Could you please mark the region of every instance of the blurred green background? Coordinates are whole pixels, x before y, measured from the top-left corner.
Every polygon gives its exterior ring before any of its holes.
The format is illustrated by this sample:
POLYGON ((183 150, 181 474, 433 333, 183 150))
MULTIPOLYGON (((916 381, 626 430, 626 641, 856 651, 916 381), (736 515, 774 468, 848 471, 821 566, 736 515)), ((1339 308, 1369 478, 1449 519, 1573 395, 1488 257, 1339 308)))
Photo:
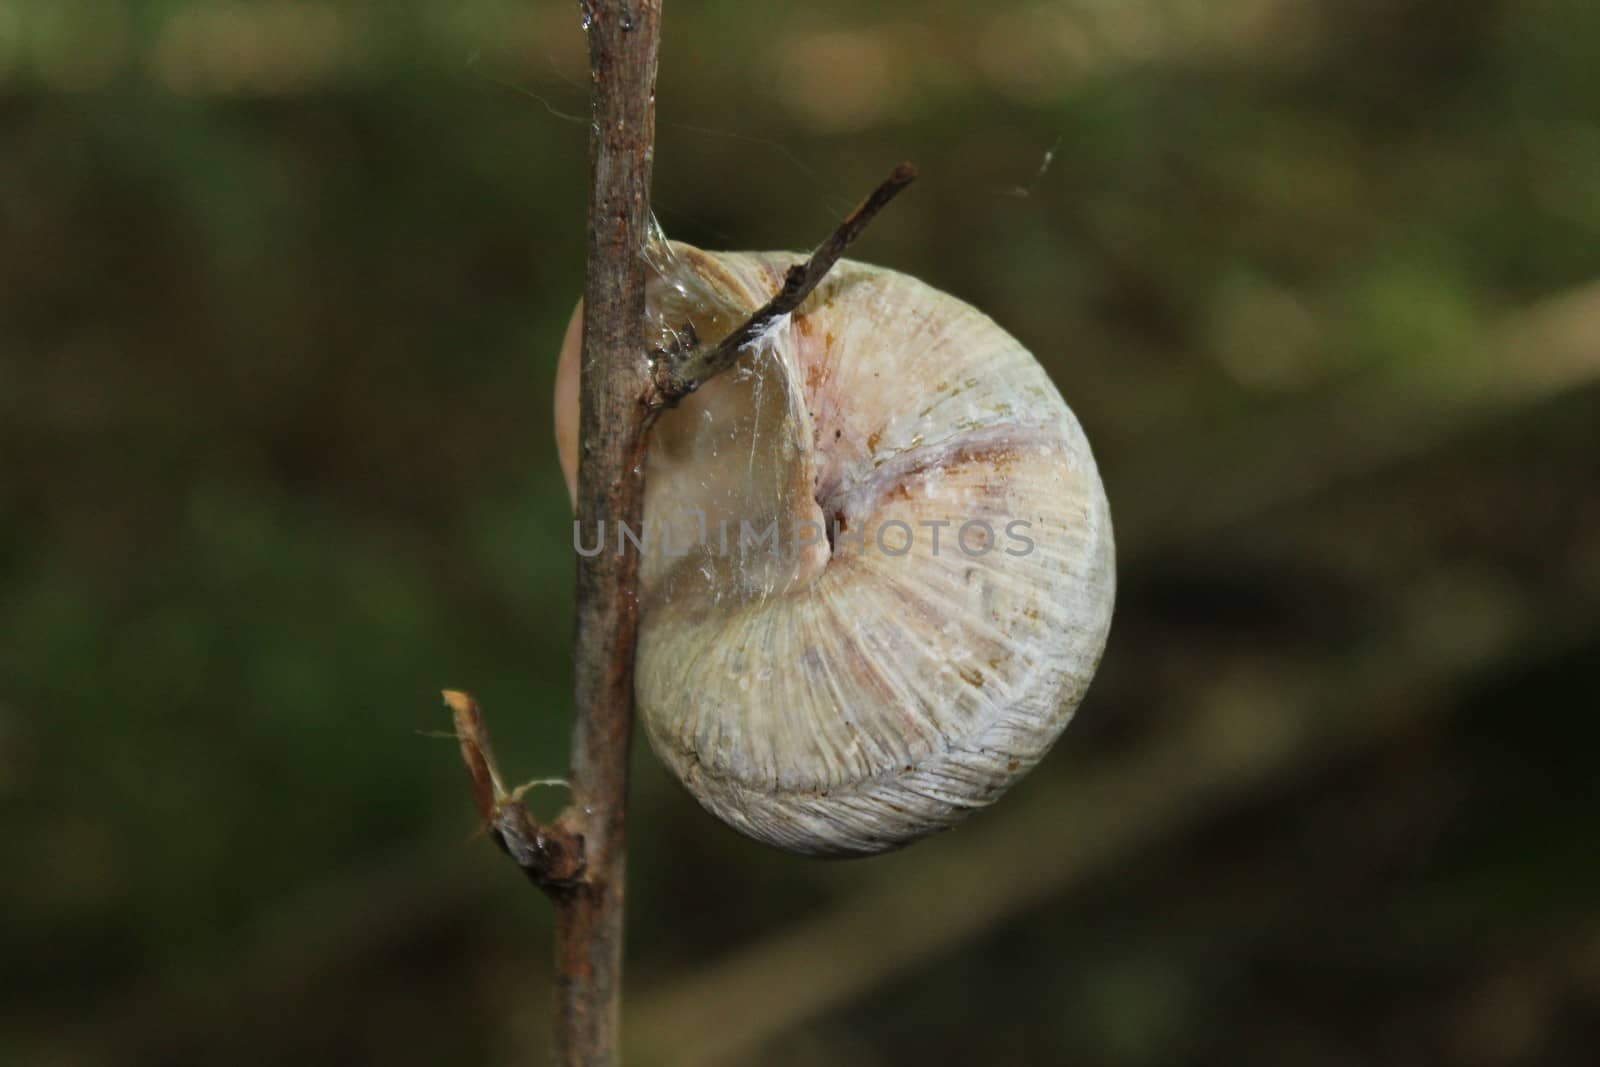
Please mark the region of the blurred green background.
MULTIPOLYGON (((640 746, 635 762, 627 1042, 633 1064, 1582 1064, 1600 1041, 1600 65, 1600 7, 1586 0, 1098 0, 778 5, 666 0, 655 209, 671 235, 713 248, 807 248, 898 159, 915 159, 925 177, 877 222, 854 254, 917 275, 985 309, 1043 359, 1095 442, 1118 525, 1121 596, 1102 675, 1061 746, 1001 804, 945 836, 870 862, 808 862, 750 844, 702 813, 640 746)), ((446 684, 480 695, 513 778, 565 769, 573 565, 548 416, 554 353, 581 282, 587 162, 584 42, 576 4, 525 0, 254 2, 0 0, 0 1063, 538 1063, 549 1036, 549 908, 482 839, 437 693, 446 684)))

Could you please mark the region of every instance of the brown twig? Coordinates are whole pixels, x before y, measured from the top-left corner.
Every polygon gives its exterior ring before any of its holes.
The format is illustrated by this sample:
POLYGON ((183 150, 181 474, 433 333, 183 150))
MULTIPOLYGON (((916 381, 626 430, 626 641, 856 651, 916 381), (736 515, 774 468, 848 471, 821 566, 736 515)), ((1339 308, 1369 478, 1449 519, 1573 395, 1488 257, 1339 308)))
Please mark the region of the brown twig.
MULTIPOLYGON (((633 664, 637 625, 638 555, 602 553, 578 558, 571 786, 574 801, 551 826, 540 826, 502 785, 478 705, 463 693, 447 693, 477 802, 495 839, 550 896, 555 906, 558 1062, 569 1067, 607 1067, 618 1062, 624 904, 626 794, 633 715, 633 664)), ((653 383, 645 360, 645 268, 639 253, 647 237, 661 0, 584 0, 592 76, 590 177, 583 324, 577 517, 582 525, 639 525, 643 507, 642 461, 650 423, 653 383)))
POLYGON ((708 349, 694 348, 657 362, 655 381, 660 402, 669 407, 736 363, 741 353, 774 321, 798 309, 864 229, 891 200, 917 177, 915 165, 902 161, 880 185, 852 211, 806 261, 790 268, 782 287, 771 300, 714 347, 708 349))
MULTIPOLYGON (((641 527, 645 453, 650 426, 663 408, 734 364, 741 348, 776 318, 797 309, 876 214, 916 175, 913 167, 902 163, 807 260, 791 269, 780 292, 729 338, 707 352, 689 351, 671 364, 663 388, 662 369, 645 360, 645 247, 649 217, 649 189, 654 137, 654 95, 661 0, 586 0, 593 92, 587 263, 583 310, 577 517, 580 528, 641 527)), ((480 709, 466 693, 446 692, 478 805, 494 839, 555 903, 559 1062, 570 1067, 600 1067, 618 1062, 624 904, 626 793, 633 717, 633 666, 638 620, 638 553, 600 553, 578 558, 573 739, 570 780, 574 802, 550 827, 538 824, 499 777, 480 709)))
MULTIPOLYGON (((637 529, 643 513, 643 459, 651 416, 646 400, 653 385, 645 359, 646 274, 641 254, 649 232, 649 195, 655 131, 654 99, 662 0, 585 0, 591 71, 590 191, 583 325, 577 518, 584 527, 623 524, 637 529)), ((582 835, 586 871, 575 888, 555 895, 559 1062, 574 1067, 598 1067, 618 1063, 623 949, 626 803, 633 718, 633 666, 638 617, 638 555, 629 553, 600 553, 577 560, 574 698, 575 717, 571 755, 572 806, 560 819, 582 835)))

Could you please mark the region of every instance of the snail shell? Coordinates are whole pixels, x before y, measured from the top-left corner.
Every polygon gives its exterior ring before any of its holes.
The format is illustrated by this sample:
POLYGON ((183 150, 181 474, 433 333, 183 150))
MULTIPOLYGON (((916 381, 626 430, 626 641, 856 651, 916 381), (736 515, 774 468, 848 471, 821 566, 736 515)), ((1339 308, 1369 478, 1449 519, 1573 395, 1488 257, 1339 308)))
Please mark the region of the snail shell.
MULTIPOLYGON (((648 458, 636 697, 647 735, 656 753, 706 809, 750 837, 799 853, 846 855, 885 851, 950 825, 994 800, 1045 755, 1084 696, 1106 642, 1114 596, 1114 548, 1107 500, 1084 433, 1042 368, 1020 344, 979 311, 904 274, 842 260, 792 317, 777 321, 732 371, 712 380, 658 420, 648 458)), ((706 253, 683 244, 661 245, 649 301, 651 319, 668 335, 690 325, 702 345, 720 340, 779 289, 794 253, 706 253)), ((570 329, 558 383, 558 433, 570 486, 576 453, 577 333, 570 329)))

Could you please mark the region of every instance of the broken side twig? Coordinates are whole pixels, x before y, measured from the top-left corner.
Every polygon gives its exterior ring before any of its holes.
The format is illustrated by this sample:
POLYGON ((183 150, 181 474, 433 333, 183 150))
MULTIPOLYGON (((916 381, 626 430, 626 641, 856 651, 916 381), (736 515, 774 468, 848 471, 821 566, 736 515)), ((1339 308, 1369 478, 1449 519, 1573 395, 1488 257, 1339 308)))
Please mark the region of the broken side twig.
POLYGON ((797 310, 880 211, 917 177, 915 165, 903 161, 852 211, 807 260, 790 268, 783 285, 770 301, 715 346, 707 349, 694 347, 658 360, 655 381, 660 404, 670 407, 714 377, 732 367, 742 353, 774 321, 797 310))

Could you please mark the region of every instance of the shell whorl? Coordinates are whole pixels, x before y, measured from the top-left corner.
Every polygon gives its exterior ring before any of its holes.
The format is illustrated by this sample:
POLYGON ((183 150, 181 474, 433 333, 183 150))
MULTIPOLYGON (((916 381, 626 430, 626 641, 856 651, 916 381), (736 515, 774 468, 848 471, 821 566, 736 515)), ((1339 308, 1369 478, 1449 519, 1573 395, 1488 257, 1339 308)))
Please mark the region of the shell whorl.
MULTIPOLYGON (((1115 583, 1111 520, 1096 466, 1078 423, 1035 359, 986 316, 904 274, 842 260, 793 317, 777 324, 734 371, 712 380, 657 423, 648 459, 636 696, 652 748, 706 808, 748 835, 794 852, 863 855, 890 849, 954 823, 994 799, 1045 755, 1083 697, 1107 639, 1115 583), (837 523, 837 543, 809 533, 837 523), (755 541, 771 522, 781 545, 755 541)), ((665 326, 693 325, 702 343, 714 343, 777 290, 795 254, 707 253, 675 243, 651 294, 651 315, 665 326)))

